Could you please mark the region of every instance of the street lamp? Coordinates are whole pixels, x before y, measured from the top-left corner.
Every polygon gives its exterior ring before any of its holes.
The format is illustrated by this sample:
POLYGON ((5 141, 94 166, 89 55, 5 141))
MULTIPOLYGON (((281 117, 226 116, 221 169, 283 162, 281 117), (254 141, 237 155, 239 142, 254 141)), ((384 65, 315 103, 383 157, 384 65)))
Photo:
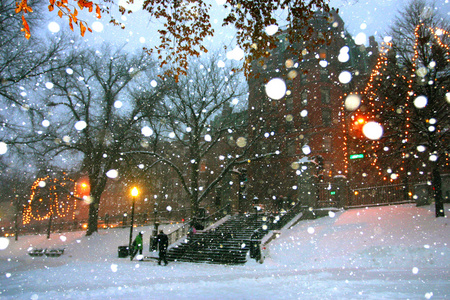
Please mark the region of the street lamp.
POLYGON ((158 212, 157 207, 158 203, 156 202, 157 196, 158 195, 154 195, 155 200, 154 207, 154 228, 151 239, 151 243, 150 248, 151 246, 151 251, 156 251, 157 249, 157 239, 159 223, 157 220, 157 214, 158 212))
POLYGON ((129 245, 129 251, 131 251, 132 240, 134 221, 134 215, 135 205, 135 201, 139 193, 139 190, 135 187, 133 187, 132 191, 131 189, 132 203, 131 222, 130 228, 129 245))
POLYGON ((155 202, 154 209, 154 230, 153 234, 155 237, 158 233, 158 231, 159 223, 157 218, 158 210, 158 204, 159 203, 155 202))

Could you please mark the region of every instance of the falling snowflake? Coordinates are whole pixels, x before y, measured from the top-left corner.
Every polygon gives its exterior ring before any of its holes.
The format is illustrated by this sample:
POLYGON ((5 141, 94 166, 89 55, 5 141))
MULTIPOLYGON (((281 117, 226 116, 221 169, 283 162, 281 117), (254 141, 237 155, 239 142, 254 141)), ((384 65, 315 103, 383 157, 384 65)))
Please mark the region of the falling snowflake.
POLYGON ((9 245, 9 239, 5 237, 0 237, 0 250, 5 250, 9 245))
POLYGON ((284 80, 280 78, 273 78, 267 83, 265 87, 265 91, 268 97, 275 100, 278 100, 284 97, 287 89, 284 80))
POLYGON ((118 171, 114 169, 110 169, 112 170, 109 170, 106 174, 107 177, 113 179, 118 177, 118 171))
POLYGON ((8 150, 7 144, 3 142, 0 142, 0 155, 1 155, 5 154, 8 150))

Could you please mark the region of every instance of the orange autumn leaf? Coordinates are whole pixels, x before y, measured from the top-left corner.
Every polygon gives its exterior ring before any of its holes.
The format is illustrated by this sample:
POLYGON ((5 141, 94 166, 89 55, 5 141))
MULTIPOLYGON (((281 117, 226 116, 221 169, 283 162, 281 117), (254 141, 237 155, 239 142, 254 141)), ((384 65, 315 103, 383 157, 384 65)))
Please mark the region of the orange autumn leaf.
POLYGON ((84 36, 86 29, 86 27, 82 24, 84 23, 80 22, 80 28, 81 36, 84 36))
POLYGON ((19 13, 21 11, 24 4, 25 2, 26 4, 26 0, 22 0, 19 5, 19 2, 16 2, 16 6, 15 13, 19 13))
POLYGON ((24 27, 27 32, 30 32, 30 29, 26 20, 24 16, 22 16, 22 20, 23 24, 24 27))
POLYGON ((31 35, 29 31, 28 31, 24 28, 23 28, 20 30, 25 32, 25 38, 28 39, 32 36, 31 35))
POLYGON ((99 18, 100 20, 101 16, 101 10, 99 6, 99 5, 96 4, 96 12, 97 18, 99 18))
POLYGON ((84 9, 82 8, 87 7, 91 9, 93 5, 93 2, 82 0, 78 0, 78 4, 81 9, 84 9))
POLYGON ((54 10, 54 6, 53 5, 49 5, 48 8, 49 12, 53 11, 54 10))
POLYGON ((63 14, 61 10, 58 11, 58 15, 61 19, 63 16, 63 14))
POLYGON ((25 38, 28 39, 31 37, 30 30, 30 29, 26 20, 24 16, 22 14, 22 18, 23 28, 20 30, 25 32, 25 38))
POLYGON ((16 6, 15 13, 20 13, 22 11, 23 13, 32 12, 33 12, 32 8, 29 6, 28 5, 27 0, 23 0, 19 3, 20 2, 16 2, 16 6))

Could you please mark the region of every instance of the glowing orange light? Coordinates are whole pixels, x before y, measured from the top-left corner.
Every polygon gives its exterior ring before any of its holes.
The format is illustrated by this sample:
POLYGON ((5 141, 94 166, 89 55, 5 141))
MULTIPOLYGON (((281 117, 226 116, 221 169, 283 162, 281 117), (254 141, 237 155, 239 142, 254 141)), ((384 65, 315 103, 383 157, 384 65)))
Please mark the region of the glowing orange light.
POLYGON ((134 197, 138 196, 139 192, 139 191, 135 186, 131 191, 131 195, 134 197))

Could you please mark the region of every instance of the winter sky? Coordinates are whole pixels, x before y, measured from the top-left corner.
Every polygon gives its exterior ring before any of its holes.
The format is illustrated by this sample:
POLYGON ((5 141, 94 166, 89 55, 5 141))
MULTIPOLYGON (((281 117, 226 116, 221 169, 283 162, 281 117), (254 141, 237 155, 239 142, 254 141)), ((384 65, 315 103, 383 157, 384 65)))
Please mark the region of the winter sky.
MULTIPOLYGON (((91 26, 94 31, 93 33, 87 33, 84 39, 86 44, 99 43, 106 41, 122 45, 127 43, 127 48, 134 49, 140 49, 143 47, 151 47, 154 43, 158 42, 158 38, 154 31, 158 26, 158 21, 148 21, 148 14, 140 8, 143 0, 135 0, 133 6, 126 6, 136 12, 125 16, 117 15, 118 20, 125 25, 125 29, 109 24, 109 17, 105 16, 100 20, 95 19, 92 14, 85 18, 91 26)), ((372 35, 381 41, 389 27, 392 23, 399 10, 403 8, 411 0, 330 0, 330 6, 339 9, 339 14, 344 21, 347 29, 352 36, 356 36, 359 33, 363 32, 367 37, 372 35)), ((221 27, 222 21, 226 14, 226 10, 222 4, 225 0, 210 0, 212 5, 211 14, 211 21, 215 31, 215 36, 208 41, 213 47, 222 46, 234 46, 234 30, 229 27, 221 27)), ((438 10, 444 17, 450 17, 450 0, 436 0, 434 9, 438 10)), ((68 28, 68 22, 64 19, 60 19, 53 13, 53 19, 49 23, 53 21, 59 24, 61 28, 68 28)), ((126 5, 125 0, 119 0, 115 3, 121 3, 126 5)))

